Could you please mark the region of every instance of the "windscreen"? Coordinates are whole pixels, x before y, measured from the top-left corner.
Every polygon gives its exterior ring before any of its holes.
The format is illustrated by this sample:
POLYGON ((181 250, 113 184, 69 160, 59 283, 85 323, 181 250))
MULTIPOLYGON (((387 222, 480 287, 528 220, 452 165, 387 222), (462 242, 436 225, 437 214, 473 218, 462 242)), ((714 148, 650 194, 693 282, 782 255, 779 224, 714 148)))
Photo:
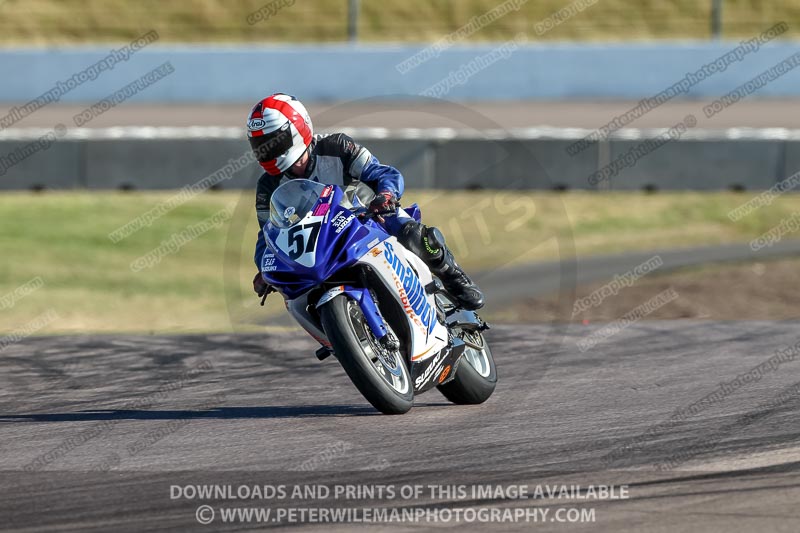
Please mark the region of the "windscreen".
POLYGON ((272 195, 270 206, 270 222, 275 226, 281 228, 287 228, 301 220, 312 208, 324 190, 325 185, 307 179, 293 179, 279 186, 272 195))

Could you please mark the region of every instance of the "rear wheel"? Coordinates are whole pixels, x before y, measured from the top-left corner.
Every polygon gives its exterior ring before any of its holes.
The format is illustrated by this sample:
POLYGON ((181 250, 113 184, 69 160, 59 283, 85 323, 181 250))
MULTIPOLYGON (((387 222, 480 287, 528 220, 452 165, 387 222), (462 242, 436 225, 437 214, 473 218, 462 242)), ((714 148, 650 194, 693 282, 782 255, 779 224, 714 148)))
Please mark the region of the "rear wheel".
POLYGON ((413 388, 407 367, 399 350, 389 350, 381 345, 365 322, 363 313, 356 302, 344 295, 338 295, 320 308, 320 317, 325 332, 340 363, 351 380, 365 398, 377 409, 385 414, 401 414, 410 410, 413 404, 413 388))
POLYGON ((467 346, 458 367, 455 377, 449 382, 437 387, 446 398, 455 404, 479 404, 485 402, 494 391, 497 381, 496 366, 490 349, 481 332, 477 331, 472 332, 464 331, 462 337, 467 346))

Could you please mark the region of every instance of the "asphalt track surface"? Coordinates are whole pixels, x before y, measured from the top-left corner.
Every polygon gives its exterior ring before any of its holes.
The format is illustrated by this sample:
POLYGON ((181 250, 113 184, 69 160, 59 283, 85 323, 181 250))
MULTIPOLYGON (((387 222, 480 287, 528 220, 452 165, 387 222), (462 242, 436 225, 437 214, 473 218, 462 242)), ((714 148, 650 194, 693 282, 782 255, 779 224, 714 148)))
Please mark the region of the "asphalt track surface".
MULTIPOLYGON (((598 128, 638 104, 632 101, 564 101, 446 104, 415 101, 382 102, 374 100, 341 104, 307 103, 316 129, 332 129, 342 127, 421 128, 449 127, 456 128, 490 128, 485 122, 476 123, 476 116, 482 116, 503 128, 520 128, 538 126, 598 128)), ((711 102, 683 100, 664 103, 627 126, 638 128, 670 127, 690 113, 699 117, 698 127, 713 129, 735 127, 774 128, 800 128, 800 100, 744 100, 709 119, 703 118, 702 107, 711 102)), ((118 126, 244 126, 245 118, 253 103, 244 102, 240 104, 209 105, 149 105, 127 104, 113 108, 95 118, 84 127, 95 128, 118 126)), ((72 127, 74 116, 85 109, 85 105, 49 105, 46 112, 34 113, 14 125, 15 128, 36 127, 50 128, 59 123, 72 127)), ((5 116, 12 106, 0 106, 0 116, 5 116)))
MULTIPOLYGON (((500 486, 571 485, 627 484, 629 500, 548 500, 481 497, 447 498, 424 489, 419 499, 333 500, 294 499, 244 502, 265 508, 343 506, 549 508, 595 509, 594 524, 539 523, 461 524, 467 531, 540 529, 547 531, 797 531, 800 526, 800 386, 800 362, 789 361, 669 427, 653 430, 654 426, 771 357, 776 349, 799 342, 798 324, 766 322, 698 323, 674 321, 636 323, 582 353, 575 344, 603 326, 498 326, 489 333, 501 376, 497 391, 484 406, 450 406, 435 390, 421 396, 410 413, 393 417, 376 414, 358 394, 334 359, 319 363, 313 356, 313 343, 305 338, 261 335, 208 335, 164 337, 38 337, 7 347, 1 360, 0 529, 24 531, 154 531, 202 529, 194 517, 199 504, 234 508, 242 501, 171 498, 174 486, 205 484, 239 485, 362 484, 404 485, 489 484, 500 486)), ((384 530, 399 531, 454 527, 455 523, 425 523, 388 525, 384 530)), ((264 528, 264 524, 215 524, 205 530, 264 528)), ((284 523, 270 525, 312 530, 317 525, 284 523)), ((342 524, 336 527, 345 532, 357 526, 342 524)))

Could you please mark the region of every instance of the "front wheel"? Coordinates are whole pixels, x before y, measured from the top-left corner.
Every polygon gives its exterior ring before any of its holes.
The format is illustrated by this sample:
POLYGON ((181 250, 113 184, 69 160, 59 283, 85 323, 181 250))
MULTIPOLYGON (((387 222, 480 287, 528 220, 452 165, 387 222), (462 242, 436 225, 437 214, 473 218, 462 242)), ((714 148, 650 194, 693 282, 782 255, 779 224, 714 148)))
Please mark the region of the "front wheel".
POLYGON ((455 377, 449 382, 437 387, 447 399, 456 404, 479 404, 485 402, 494 391, 497 381, 496 366, 490 349, 481 332, 477 331, 473 332, 464 331, 462 338, 467 346, 458 367, 455 377))
POLYGON ((363 313, 356 302, 344 295, 338 295, 321 307, 320 316, 324 330, 340 363, 353 383, 365 398, 377 409, 385 414, 403 414, 411 409, 414 395, 409 372, 399 350, 391 351, 382 346, 365 322, 363 313))

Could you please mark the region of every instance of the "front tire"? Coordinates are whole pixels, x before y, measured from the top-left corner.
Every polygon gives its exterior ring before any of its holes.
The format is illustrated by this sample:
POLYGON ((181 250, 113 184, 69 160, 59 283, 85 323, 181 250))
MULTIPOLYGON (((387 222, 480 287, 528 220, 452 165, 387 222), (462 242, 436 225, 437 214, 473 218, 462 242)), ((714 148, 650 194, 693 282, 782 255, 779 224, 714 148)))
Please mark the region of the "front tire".
POLYGON ((338 360, 353 383, 369 403, 384 414, 403 414, 410 410, 413 404, 413 388, 408 370, 400 352, 389 352, 379 344, 373 333, 365 323, 362 311, 357 302, 340 293, 320 308, 321 323, 338 360))
POLYGON ((472 332, 464 331, 462 339, 467 343, 467 347, 458 366, 455 377, 449 382, 437 387, 442 394, 450 401, 456 404, 471 405, 483 403, 491 396, 495 389, 497 381, 496 366, 490 349, 482 334, 478 331, 472 332))

